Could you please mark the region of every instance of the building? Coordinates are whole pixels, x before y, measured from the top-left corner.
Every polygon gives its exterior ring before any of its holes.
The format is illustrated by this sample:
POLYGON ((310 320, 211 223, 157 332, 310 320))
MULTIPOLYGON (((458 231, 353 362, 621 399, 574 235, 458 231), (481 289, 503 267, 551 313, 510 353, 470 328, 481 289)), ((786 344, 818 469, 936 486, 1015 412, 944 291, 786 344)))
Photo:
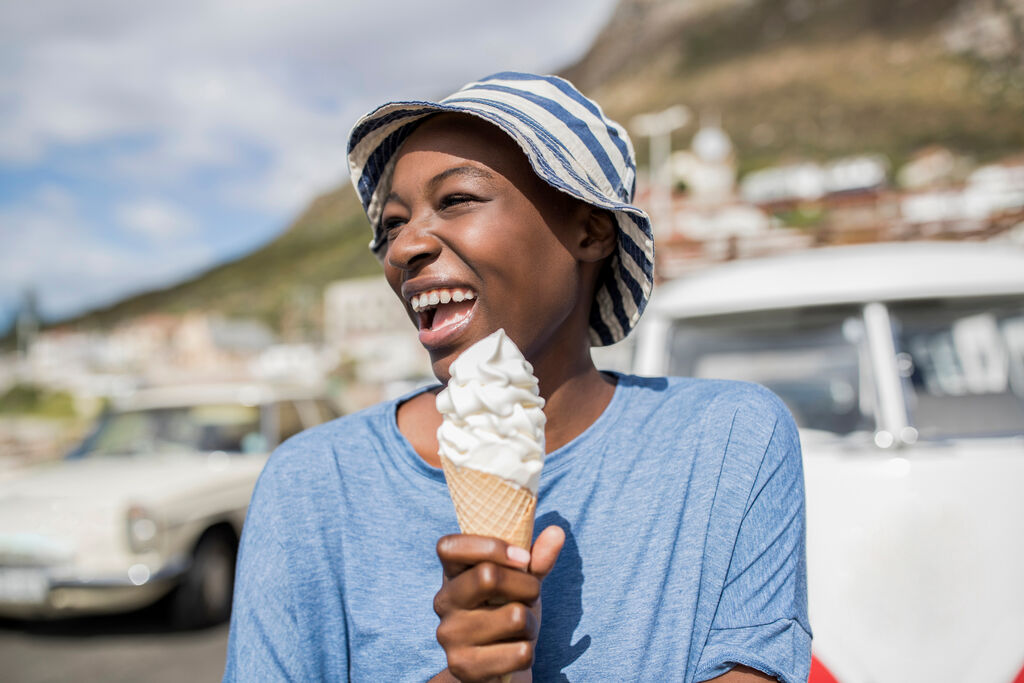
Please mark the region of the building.
POLYGON ((324 341, 328 352, 334 355, 339 365, 349 366, 356 382, 380 388, 381 397, 389 393, 387 386, 419 382, 432 377, 429 358, 417 339, 416 331, 403 306, 382 276, 338 281, 327 286, 324 293, 324 341))

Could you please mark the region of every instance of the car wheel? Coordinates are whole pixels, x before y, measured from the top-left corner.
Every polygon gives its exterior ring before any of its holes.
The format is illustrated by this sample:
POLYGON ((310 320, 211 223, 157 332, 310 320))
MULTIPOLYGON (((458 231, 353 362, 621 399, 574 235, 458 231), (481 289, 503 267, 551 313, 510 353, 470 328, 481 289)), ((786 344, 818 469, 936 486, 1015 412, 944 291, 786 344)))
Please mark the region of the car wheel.
POLYGON ((223 622, 230 616, 232 598, 236 549, 234 540, 228 532, 208 532, 202 537, 195 550, 190 567, 171 596, 170 606, 172 623, 179 628, 195 628, 223 622))

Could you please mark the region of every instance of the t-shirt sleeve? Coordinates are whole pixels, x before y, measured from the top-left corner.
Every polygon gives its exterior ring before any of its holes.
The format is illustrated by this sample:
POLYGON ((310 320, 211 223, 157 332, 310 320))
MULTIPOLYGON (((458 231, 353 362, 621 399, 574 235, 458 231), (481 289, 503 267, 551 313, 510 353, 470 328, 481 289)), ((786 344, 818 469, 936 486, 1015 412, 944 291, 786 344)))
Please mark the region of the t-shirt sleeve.
POLYGON ((296 681, 317 679, 311 660, 315 658, 316 643, 303 642, 305 631, 294 586, 298 574, 279 530, 283 510, 287 505, 287 496, 281 497, 275 474, 269 466, 257 484, 246 519, 239 551, 224 682, 247 681, 296 681))
POLYGON ((806 584, 804 483, 798 432, 790 414, 778 399, 772 396, 767 407, 775 413, 775 424, 755 477, 737 535, 720 600, 696 668, 695 681, 704 681, 723 674, 738 664, 756 669, 787 683, 805 683, 809 674, 811 637, 807 614, 806 584))

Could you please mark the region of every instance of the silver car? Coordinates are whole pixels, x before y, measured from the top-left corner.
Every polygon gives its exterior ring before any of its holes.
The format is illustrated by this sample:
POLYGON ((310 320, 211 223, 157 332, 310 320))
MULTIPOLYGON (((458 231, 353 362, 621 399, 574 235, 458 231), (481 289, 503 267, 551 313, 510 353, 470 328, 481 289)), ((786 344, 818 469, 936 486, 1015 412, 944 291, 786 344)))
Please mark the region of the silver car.
POLYGON ((642 374, 669 374, 749 380, 768 386, 787 403, 800 427, 806 479, 809 604, 815 658, 811 682, 878 683, 909 681, 1007 683, 1024 677, 1024 518, 1021 503, 1024 486, 1024 251, 1017 246, 970 243, 911 243, 820 249, 778 258, 732 263, 658 289, 637 342, 635 369, 642 374))
POLYGON ((178 626, 193 627, 225 620, 230 610, 236 548, 252 489, 271 449, 289 435, 337 416, 331 404, 311 392, 254 385, 149 389, 124 398, 100 419, 94 432, 65 459, 31 468, 0 483, 0 616, 31 618, 128 611, 167 597, 170 618, 178 626))

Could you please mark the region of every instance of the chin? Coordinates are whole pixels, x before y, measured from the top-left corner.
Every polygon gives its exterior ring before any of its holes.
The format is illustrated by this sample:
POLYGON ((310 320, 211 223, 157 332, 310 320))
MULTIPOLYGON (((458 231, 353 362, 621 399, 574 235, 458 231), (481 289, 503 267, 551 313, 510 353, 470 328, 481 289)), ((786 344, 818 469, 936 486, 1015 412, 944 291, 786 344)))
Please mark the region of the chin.
POLYGON ((457 358, 458 354, 447 354, 439 358, 435 358, 435 354, 431 353, 431 361, 432 371, 434 375, 441 383, 446 384, 450 378, 450 367, 453 362, 457 358))

